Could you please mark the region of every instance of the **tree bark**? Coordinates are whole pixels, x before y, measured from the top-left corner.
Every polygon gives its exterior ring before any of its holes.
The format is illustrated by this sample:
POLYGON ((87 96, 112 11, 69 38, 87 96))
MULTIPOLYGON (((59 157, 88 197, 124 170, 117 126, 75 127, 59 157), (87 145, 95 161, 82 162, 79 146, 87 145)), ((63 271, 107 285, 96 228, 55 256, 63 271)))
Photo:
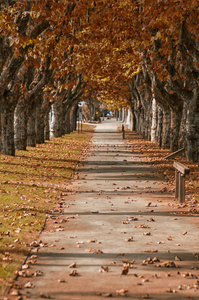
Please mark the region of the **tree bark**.
POLYGON ((187 133, 187 155, 189 160, 193 162, 199 162, 199 88, 194 89, 194 93, 193 97, 189 103, 187 114, 187 121, 186 125, 187 133))
POLYGON ((70 128, 73 130, 71 131, 75 131, 76 130, 76 126, 77 116, 76 118, 77 110, 77 103, 74 103, 72 107, 71 106, 70 115, 70 128))
POLYGON ((26 150, 27 144, 27 105, 24 98, 21 98, 18 103, 15 110, 14 121, 14 135, 15 145, 16 149, 21 150, 26 150))
POLYGON ((35 126, 36 114, 36 110, 34 106, 33 107, 33 108, 29 116, 27 126, 27 146, 34 147, 36 147, 36 133, 35 126))
POLYGON ((156 137, 157 121, 157 106, 156 101, 154 96, 153 95, 152 104, 152 117, 151 132, 151 141, 154 142, 156 141, 156 137))
POLYGON ((37 103, 36 112, 35 124, 36 138, 36 144, 40 144, 44 143, 44 117, 41 110, 41 103, 37 103))
POLYGON ((2 146, 2 110, 0 106, 0 152, 1 154, 2 146))
POLYGON ((157 120, 157 124, 156 139, 158 143, 158 146, 161 147, 162 147, 162 133, 163 125, 162 127, 163 121, 163 115, 161 107, 158 106, 158 110, 157 115, 158 116, 157 120))
POLYGON ((45 111, 44 118, 44 140, 50 140, 50 129, 49 114, 49 109, 46 113, 45 111))
POLYGON ((2 143, 2 147, 1 152, 2 154, 14 156, 15 154, 14 134, 14 109, 7 107, 4 106, 1 113, 1 125, 2 143))
POLYGON ((181 117, 182 113, 180 111, 176 112, 172 110, 171 111, 171 127, 170 144, 170 150, 172 151, 176 151, 178 150, 179 134, 180 127, 181 121, 181 117))
POLYGON ((62 134, 69 134, 71 132, 70 121, 70 108, 68 107, 64 109, 64 116, 63 121, 62 134))
POLYGON ((52 115, 51 132, 51 136, 54 137, 60 137, 62 134, 62 114, 63 112, 62 101, 63 100, 59 99, 52 105, 52 115))
POLYGON ((171 114, 170 110, 164 109, 163 112, 163 120, 162 137, 162 147, 165 148, 170 148, 170 134, 171 118, 171 114))

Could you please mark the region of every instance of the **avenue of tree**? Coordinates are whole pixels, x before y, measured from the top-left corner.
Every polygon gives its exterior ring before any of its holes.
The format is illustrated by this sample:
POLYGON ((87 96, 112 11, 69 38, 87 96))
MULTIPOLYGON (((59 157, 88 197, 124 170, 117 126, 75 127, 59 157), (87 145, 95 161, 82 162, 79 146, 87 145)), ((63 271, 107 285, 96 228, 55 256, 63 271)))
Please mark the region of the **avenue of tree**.
POLYGON ((103 0, 99 1, 83 0, 17 0, 2 0, 0 6, 0 150, 2 154, 15 155, 15 149, 26 150, 27 146, 34 146, 38 143, 42 143, 49 138, 49 111, 52 115, 51 131, 54 137, 58 137, 75 129, 76 114, 79 101, 96 99, 109 105, 114 109, 125 107, 130 109, 133 129, 148 139, 157 142, 162 148, 170 148, 173 152, 184 146, 187 158, 191 161, 199 162, 199 5, 197 0, 122 0, 103 0))

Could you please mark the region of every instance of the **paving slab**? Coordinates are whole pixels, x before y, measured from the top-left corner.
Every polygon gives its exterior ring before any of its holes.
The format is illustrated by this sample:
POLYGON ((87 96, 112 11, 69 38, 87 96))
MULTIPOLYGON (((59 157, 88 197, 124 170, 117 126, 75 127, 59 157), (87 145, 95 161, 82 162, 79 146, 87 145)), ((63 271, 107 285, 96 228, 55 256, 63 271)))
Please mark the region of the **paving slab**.
MULTIPOLYGON (((199 250, 198 215, 185 215, 178 209, 172 193, 167 192, 166 188, 167 184, 155 168, 134 152, 132 146, 122 139, 122 134, 117 131, 122 123, 110 120, 97 125, 92 140, 92 147, 86 159, 80 163, 77 175, 60 197, 60 206, 63 210, 61 214, 56 214, 47 221, 46 227, 39 239, 40 247, 34 247, 30 260, 35 260, 29 269, 30 274, 41 275, 28 278, 19 278, 18 283, 29 286, 20 291, 22 299, 39 299, 46 298, 60 300, 97 300, 105 298, 119 299, 124 297, 128 299, 199 299, 199 271, 199 250)), ((10 299, 15 299, 9 295, 10 299)))

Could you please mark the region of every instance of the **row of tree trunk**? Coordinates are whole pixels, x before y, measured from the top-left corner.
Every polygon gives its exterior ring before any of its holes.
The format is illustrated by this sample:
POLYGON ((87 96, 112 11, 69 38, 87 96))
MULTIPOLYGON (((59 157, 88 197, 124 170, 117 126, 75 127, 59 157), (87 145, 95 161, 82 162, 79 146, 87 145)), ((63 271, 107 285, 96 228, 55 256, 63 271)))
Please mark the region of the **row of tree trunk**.
POLYGON ((157 142, 160 147, 169 149, 172 151, 176 151, 181 148, 185 148, 186 157, 190 161, 195 162, 199 162, 199 90, 195 91, 190 98, 185 101, 181 101, 181 105, 179 105, 177 96, 173 106, 168 102, 166 97, 160 96, 157 88, 155 93, 148 86, 143 89, 144 76, 141 72, 131 84, 131 97, 128 102, 131 103, 131 107, 126 114, 125 119, 128 124, 130 129, 134 130, 150 141, 157 142), (139 84, 142 85, 142 89, 139 89, 139 84))
POLYGON ((15 156, 15 149, 22 150, 26 150, 27 146, 35 147, 38 144, 44 143, 45 141, 50 139, 50 135, 53 137, 58 137, 76 130, 76 119, 79 97, 71 93, 71 97, 66 99, 58 99, 51 105, 47 99, 43 99, 41 95, 36 100, 32 102, 32 106, 28 105, 28 102, 21 98, 14 109, 11 109, 4 107, 0 109, 0 148, 0 152, 3 154, 15 156))

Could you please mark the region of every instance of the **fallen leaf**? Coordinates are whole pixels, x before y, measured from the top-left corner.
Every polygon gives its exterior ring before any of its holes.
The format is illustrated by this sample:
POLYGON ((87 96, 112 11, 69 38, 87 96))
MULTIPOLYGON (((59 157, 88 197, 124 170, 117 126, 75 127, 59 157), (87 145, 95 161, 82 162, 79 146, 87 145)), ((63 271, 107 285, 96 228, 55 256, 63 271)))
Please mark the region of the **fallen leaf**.
POLYGON ((58 282, 61 283, 65 283, 67 281, 64 279, 58 279, 58 282))
POLYGON ((101 266, 101 267, 100 271, 103 272, 109 272, 109 267, 107 266, 101 266))
POLYGON ((36 277, 37 276, 43 276, 43 272, 39 270, 38 270, 32 275, 36 277))
POLYGON ((112 297, 112 294, 110 293, 105 293, 101 294, 103 297, 112 297))
POLYGON ((134 225, 134 228, 151 228, 149 226, 144 224, 139 224, 141 225, 134 225))
POLYGON ((116 290, 116 295, 122 296, 126 296, 126 293, 128 293, 128 290, 126 289, 122 289, 120 290, 116 290))
POLYGON ((76 266, 76 262, 75 262, 71 264, 67 267, 71 268, 75 268, 76 266))
POLYGON ((127 275, 129 271, 129 266, 124 266, 121 272, 121 275, 127 275))
POLYGON ((143 233, 143 235, 148 236, 152 235, 151 234, 150 232, 145 232, 147 233, 143 233))
POLYGON ((13 289, 15 290, 12 290, 10 294, 13 296, 17 296, 22 294, 17 290, 13 289))
POLYGON ((123 221, 123 224, 129 224, 129 222, 127 221, 123 221))
POLYGON ((41 292, 40 295, 41 299, 42 298, 50 299, 52 297, 48 294, 45 294, 41 292))
POLYGON ((21 270, 25 270, 29 268, 29 265, 27 264, 24 264, 24 266, 23 264, 21 268, 23 269, 21 270))
POLYGON ((68 275, 74 277, 76 276, 79 276, 78 272, 76 270, 72 270, 74 271, 70 271, 72 272, 68 275))
POLYGON ((86 252, 91 252, 97 254, 101 254, 104 252, 102 250, 98 249, 99 250, 93 249, 85 249, 86 252))
POLYGON ((130 221, 138 221, 138 218, 134 217, 128 217, 127 220, 130 221))
POLYGON ((64 231, 64 228, 58 228, 57 227, 56 232, 60 232, 64 231))
POLYGON ((127 239, 124 240, 127 242, 132 242, 133 241, 133 237, 132 236, 127 239))
POLYGON ((149 279, 147 277, 146 279, 142 279, 142 281, 143 283, 148 282, 149 282, 149 279))
POLYGON ((186 231, 182 233, 182 235, 186 235, 187 233, 187 231, 186 231))
POLYGON ((166 261, 160 264, 156 265, 156 267, 160 267, 171 268, 178 268, 178 266, 172 261, 166 261))
POLYGON ((155 218, 154 220, 152 217, 146 221, 150 222, 155 222, 155 218))
POLYGON ((182 260, 179 256, 175 256, 175 260, 177 261, 181 261, 182 260))
POLYGON ((33 283, 29 282, 28 282, 24 284, 24 287, 27 288, 33 288, 34 287, 33 283))
POLYGON ((170 288, 165 291, 168 293, 176 293, 176 291, 177 290, 173 289, 170 288))
POLYGON ((180 272, 181 276, 188 279, 198 279, 198 277, 194 274, 187 272, 180 272))

